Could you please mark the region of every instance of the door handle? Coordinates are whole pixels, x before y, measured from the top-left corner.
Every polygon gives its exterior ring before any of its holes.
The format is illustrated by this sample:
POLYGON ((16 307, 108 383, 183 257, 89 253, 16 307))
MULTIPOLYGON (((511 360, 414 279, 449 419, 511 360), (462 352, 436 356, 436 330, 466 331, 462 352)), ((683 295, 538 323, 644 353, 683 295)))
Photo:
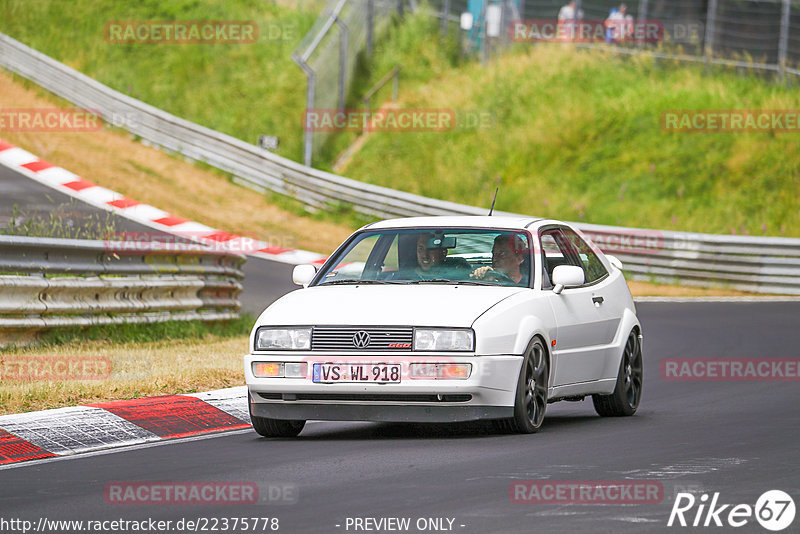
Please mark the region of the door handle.
POLYGON ((597 306, 598 306, 604 302, 604 298, 601 296, 594 296, 596 297, 592 297, 592 300, 596 307, 597 306))

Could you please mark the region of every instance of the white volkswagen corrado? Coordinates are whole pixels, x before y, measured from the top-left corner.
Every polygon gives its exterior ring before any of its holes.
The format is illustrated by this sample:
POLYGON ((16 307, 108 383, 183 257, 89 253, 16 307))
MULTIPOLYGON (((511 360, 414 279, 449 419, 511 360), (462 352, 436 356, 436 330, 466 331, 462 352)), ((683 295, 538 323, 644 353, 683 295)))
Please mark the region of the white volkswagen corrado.
POLYGON ((548 402, 582 399, 591 394, 596 411, 603 416, 633 415, 639 405, 642 388, 641 327, 618 260, 603 253, 569 224, 547 219, 457 216, 398 219, 369 224, 351 235, 317 271, 312 265, 296 266, 292 280, 303 287, 280 298, 260 315, 250 336, 250 351, 244 362, 250 413, 255 431, 264 436, 297 436, 307 420, 353 420, 407 422, 449 422, 494 419, 499 430, 530 433, 540 429, 548 402))

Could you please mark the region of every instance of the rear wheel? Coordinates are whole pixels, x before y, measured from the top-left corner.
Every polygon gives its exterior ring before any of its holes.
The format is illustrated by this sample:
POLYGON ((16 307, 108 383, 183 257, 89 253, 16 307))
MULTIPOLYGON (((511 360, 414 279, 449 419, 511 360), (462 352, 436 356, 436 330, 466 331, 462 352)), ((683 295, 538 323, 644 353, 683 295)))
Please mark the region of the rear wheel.
POLYGON ((519 433, 533 433, 539 430, 543 421, 547 404, 549 373, 549 368, 546 351, 543 342, 537 336, 530 344, 524 357, 518 380, 514 410, 514 416, 509 419, 496 421, 495 426, 499 431, 519 433))
POLYGON ((303 429, 306 421, 302 420, 284 420, 268 418, 253 415, 252 410, 252 405, 249 392, 248 393, 248 405, 251 419, 254 430, 263 437, 296 437, 303 429))
POLYGON ((643 370, 641 345, 637 331, 633 330, 629 336, 622 357, 614 392, 609 395, 593 395, 593 404, 598 414, 602 416, 630 416, 636 412, 641 399, 643 370))

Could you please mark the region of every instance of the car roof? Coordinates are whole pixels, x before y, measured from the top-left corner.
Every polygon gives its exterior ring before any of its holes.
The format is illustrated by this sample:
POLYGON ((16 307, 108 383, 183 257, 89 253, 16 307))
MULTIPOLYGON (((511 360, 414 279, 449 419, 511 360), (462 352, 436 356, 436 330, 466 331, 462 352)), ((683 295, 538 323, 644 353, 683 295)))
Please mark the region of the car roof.
POLYGON ((367 225, 361 229, 408 228, 423 227, 478 228, 495 229, 524 229, 540 225, 535 223, 542 223, 545 219, 521 216, 517 217, 511 216, 426 216, 422 217, 399 218, 380 221, 367 225))

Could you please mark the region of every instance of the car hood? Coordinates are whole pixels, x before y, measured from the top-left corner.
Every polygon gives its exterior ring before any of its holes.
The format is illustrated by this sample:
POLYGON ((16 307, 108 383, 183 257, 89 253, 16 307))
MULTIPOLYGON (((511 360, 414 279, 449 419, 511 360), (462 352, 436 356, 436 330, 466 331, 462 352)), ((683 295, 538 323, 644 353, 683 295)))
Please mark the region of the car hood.
POLYGON ((469 327, 484 312, 499 302, 517 293, 531 290, 526 288, 508 287, 466 286, 425 284, 401 286, 394 285, 380 286, 367 285, 327 286, 318 286, 294 291, 280 298, 263 312, 257 322, 261 325, 392 325, 469 327))

